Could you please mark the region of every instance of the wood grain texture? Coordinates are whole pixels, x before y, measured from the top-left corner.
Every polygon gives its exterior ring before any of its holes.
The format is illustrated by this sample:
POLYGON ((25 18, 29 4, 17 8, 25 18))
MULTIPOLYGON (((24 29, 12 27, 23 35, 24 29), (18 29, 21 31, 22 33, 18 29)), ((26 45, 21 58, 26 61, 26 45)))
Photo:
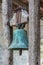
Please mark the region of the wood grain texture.
POLYGON ((40 6, 40 0, 29 0, 29 65, 40 65, 40 16, 39 18, 40 14, 39 16, 40 12, 39 14, 40 6))
POLYGON ((9 26, 10 20, 12 16, 12 0, 2 0, 2 16, 3 26, 4 32, 3 30, 4 36, 4 44, 3 42, 4 46, 4 57, 3 55, 4 59, 3 65, 12 65, 13 59, 12 61, 13 56, 13 52, 9 50, 8 49, 9 44, 11 43, 12 37, 12 27, 9 26))

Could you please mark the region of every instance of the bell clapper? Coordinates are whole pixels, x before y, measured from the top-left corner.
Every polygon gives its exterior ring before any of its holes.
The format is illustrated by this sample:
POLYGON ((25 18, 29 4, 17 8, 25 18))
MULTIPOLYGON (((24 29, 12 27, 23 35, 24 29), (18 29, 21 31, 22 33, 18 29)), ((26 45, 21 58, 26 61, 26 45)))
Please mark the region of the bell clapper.
POLYGON ((22 53, 22 49, 19 50, 19 54, 21 57, 22 53))

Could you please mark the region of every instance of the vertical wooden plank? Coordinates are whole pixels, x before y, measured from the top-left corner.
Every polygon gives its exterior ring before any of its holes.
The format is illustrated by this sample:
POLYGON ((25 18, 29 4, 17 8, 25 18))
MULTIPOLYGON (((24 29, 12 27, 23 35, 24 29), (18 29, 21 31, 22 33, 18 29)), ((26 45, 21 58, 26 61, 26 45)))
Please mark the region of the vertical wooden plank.
POLYGON ((39 9, 40 5, 40 0, 29 0, 29 65, 40 65, 40 17, 39 13, 40 7, 39 9))
POLYGON ((2 65, 12 65, 13 61, 12 58, 13 60, 13 51, 8 50, 8 47, 11 42, 12 38, 12 34, 13 30, 12 32, 12 27, 9 26, 10 20, 12 16, 12 0, 2 0, 2 17, 3 21, 2 19, 3 23, 4 35, 4 44, 3 42, 4 46, 3 51, 4 52, 3 57, 3 61, 2 65))

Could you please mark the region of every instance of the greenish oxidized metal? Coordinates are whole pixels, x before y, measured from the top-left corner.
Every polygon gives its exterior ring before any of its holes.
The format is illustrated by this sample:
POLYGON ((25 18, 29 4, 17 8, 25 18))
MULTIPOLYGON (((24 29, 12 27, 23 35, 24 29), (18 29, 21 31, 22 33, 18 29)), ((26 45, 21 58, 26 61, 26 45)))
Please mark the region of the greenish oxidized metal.
POLYGON ((28 49, 28 40, 27 31, 23 29, 16 29, 13 33, 13 40, 9 48, 10 49, 14 49, 12 50, 17 49, 15 50, 22 49, 28 49))

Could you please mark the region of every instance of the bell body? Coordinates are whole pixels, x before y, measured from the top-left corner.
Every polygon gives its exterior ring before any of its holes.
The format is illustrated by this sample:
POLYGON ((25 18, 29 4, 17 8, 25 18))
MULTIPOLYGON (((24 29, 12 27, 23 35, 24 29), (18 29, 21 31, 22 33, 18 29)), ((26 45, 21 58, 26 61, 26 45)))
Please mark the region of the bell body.
POLYGON ((17 49, 15 50, 22 49, 28 49, 28 40, 27 31, 26 31, 23 29, 18 29, 14 31, 13 34, 13 39, 11 44, 9 48, 10 49, 14 49, 12 50, 17 49))

